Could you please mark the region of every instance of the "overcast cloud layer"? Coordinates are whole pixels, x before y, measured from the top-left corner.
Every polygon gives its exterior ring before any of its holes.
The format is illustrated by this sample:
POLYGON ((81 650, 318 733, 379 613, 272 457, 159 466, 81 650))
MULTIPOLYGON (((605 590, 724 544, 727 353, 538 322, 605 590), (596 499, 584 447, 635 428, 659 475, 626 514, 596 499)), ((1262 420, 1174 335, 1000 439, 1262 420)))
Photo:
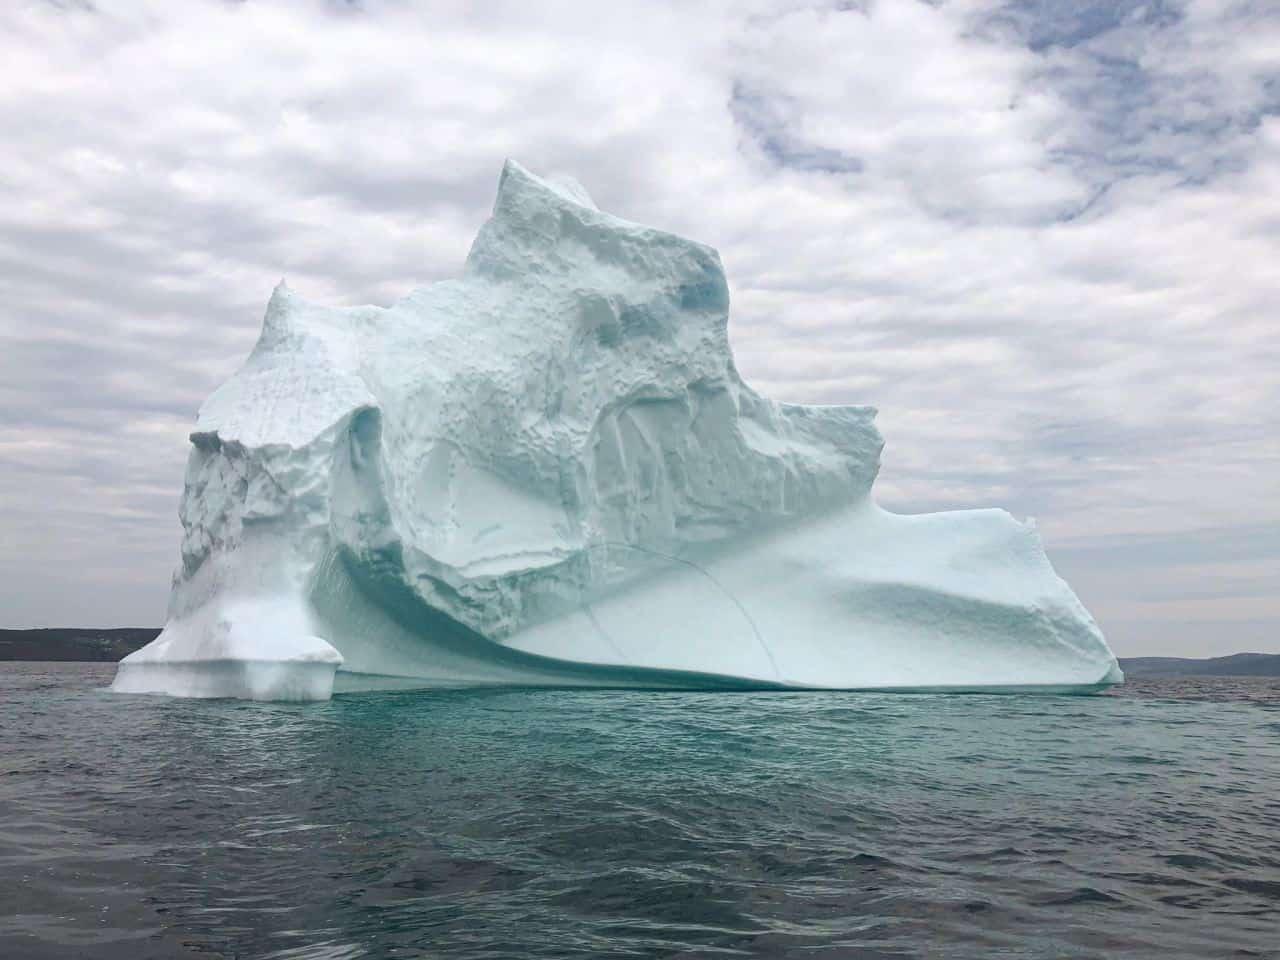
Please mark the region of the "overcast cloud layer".
POLYGON ((744 377, 780 400, 875 403, 887 441, 878 499, 900 511, 996 505, 1036 518, 1056 566, 1080 592, 1121 655, 1280 650, 1280 21, 1274 3, 1062 2, 603 4, 13 1, 0 15, 0 529, 0 626, 160 624, 178 546, 177 506, 190 426, 200 401, 242 361, 255 340, 269 291, 280 277, 314 301, 387 304, 421 284, 454 275, 488 209, 504 157, 581 179, 604 210, 706 241, 721 250, 732 288, 731 338, 744 377))

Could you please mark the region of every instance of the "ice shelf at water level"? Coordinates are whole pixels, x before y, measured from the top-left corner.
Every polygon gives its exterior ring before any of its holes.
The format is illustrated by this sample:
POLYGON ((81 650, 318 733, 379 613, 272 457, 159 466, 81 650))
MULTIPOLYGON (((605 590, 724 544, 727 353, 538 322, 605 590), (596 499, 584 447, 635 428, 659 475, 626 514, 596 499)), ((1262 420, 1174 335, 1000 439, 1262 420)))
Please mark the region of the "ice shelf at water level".
POLYGON ((325 699, 335 690, 474 685, 569 685, 689 688, 1091 689, 1121 680, 1116 661, 1091 617, 1049 564, 1035 531, 999 509, 905 516, 884 512, 870 498, 882 444, 869 407, 793 405, 763 399, 740 380, 727 342, 728 292, 718 254, 709 247, 604 214, 572 179, 542 179, 508 162, 491 217, 474 242, 461 277, 418 290, 389 308, 315 306, 280 285, 270 300, 259 341, 243 367, 205 402, 198 415, 180 512, 184 536, 163 633, 120 663, 116 691, 277 699, 325 699))

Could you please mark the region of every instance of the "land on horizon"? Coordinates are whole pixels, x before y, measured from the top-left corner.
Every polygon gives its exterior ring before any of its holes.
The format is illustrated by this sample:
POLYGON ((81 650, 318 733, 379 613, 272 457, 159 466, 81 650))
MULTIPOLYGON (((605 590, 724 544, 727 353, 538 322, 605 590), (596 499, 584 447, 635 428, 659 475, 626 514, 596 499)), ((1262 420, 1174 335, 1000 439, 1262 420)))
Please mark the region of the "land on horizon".
MULTIPOLYGON (((159 634, 160 628, 127 627, 123 628, 56 628, 0 629, 0 661, 54 661, 115 662, 145 645, 159 634)), ((1168 676, 1280 676, 1280 654, 1242 652, 1230 655, 1204 658, 1163 657, 1153 656, 1117 658, 1127 677, 1168 676)))
POLYGON ((60 661, 115 662, 147 644, 159 634, 160 628, 60 628, 0 629, 0 661, 60 661))

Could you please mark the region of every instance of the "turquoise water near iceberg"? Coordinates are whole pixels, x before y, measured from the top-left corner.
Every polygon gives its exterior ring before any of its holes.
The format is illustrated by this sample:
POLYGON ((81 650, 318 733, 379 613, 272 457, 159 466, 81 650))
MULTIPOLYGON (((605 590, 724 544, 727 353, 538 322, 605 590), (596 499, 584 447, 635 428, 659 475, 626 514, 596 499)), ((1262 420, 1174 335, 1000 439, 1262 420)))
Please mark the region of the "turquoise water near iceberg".
POLYGON ((1275 957, 1280 939, 1280 683, 1270 679, 1136 681, 1102 697, 494 690, 365 695, 309 705, 177 700, 106 694, 113 665, 4 663, 0 665, 0 957, 265 957, 274 958, 441 957, 1275 957))

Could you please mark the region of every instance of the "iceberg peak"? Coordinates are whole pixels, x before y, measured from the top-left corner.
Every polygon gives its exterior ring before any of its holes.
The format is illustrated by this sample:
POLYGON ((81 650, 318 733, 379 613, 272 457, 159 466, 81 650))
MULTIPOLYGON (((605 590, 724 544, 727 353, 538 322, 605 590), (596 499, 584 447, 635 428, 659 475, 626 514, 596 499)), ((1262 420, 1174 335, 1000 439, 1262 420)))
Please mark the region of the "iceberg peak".
POLYGON ((598 210, 583 187, 570 177, 540 178, 513 161, 505 162, 492 216, 479 232, 467 257, 467 272, 480 274, 494 280, 557 274, 583 286, 592 285, 594 271, 621 271, 636 283, 673 288, 689 287, 693 296, 710 298, 712 308, 728 310, 728 288, 718 254, 713 248, 664 231, 639 225, 598 210))
POLYGON ((870 497, 883 444, 872 407, 788 405, 761 397, 738 376, 728 338, 728 289, 717 252, 708 246, 600 212, 576 180, 539 177, 508 160, 490 219, 480 229, 461 277, 417 290, 391 307, 334 308, 310 303, 280 282, 269 300, 261 337, 243 366, 204 402, 194 432, 180 513, 184 536, 164 631, 156 641, 122 661, 113 688, 129 692, 314 699, 338 690, 498 684, 722 688, 763 686, 901 689, 1090 689, 1119 680, 1116 662, 1093 621, 1049 564, 1034 530, 996 509, 902 517, 882 511, 870 497))
POLYGON ((297 299, 283 278, 273 290, 264 315, 263 326, 259 340, 259 347, 274 347, 289 337, 292 333, 289 323, 289 318, 297 299))
POLYGON ((598 209, 584 186, 570 175, 561 173, 552 174, 546 177, 539 177, 513 159, 506 159, 501 173, 494 208, 495 215, 499 215, 500 211, 519 207, 524 199, 532 195, 551 194, 560 201, 594 210, 598 209))

